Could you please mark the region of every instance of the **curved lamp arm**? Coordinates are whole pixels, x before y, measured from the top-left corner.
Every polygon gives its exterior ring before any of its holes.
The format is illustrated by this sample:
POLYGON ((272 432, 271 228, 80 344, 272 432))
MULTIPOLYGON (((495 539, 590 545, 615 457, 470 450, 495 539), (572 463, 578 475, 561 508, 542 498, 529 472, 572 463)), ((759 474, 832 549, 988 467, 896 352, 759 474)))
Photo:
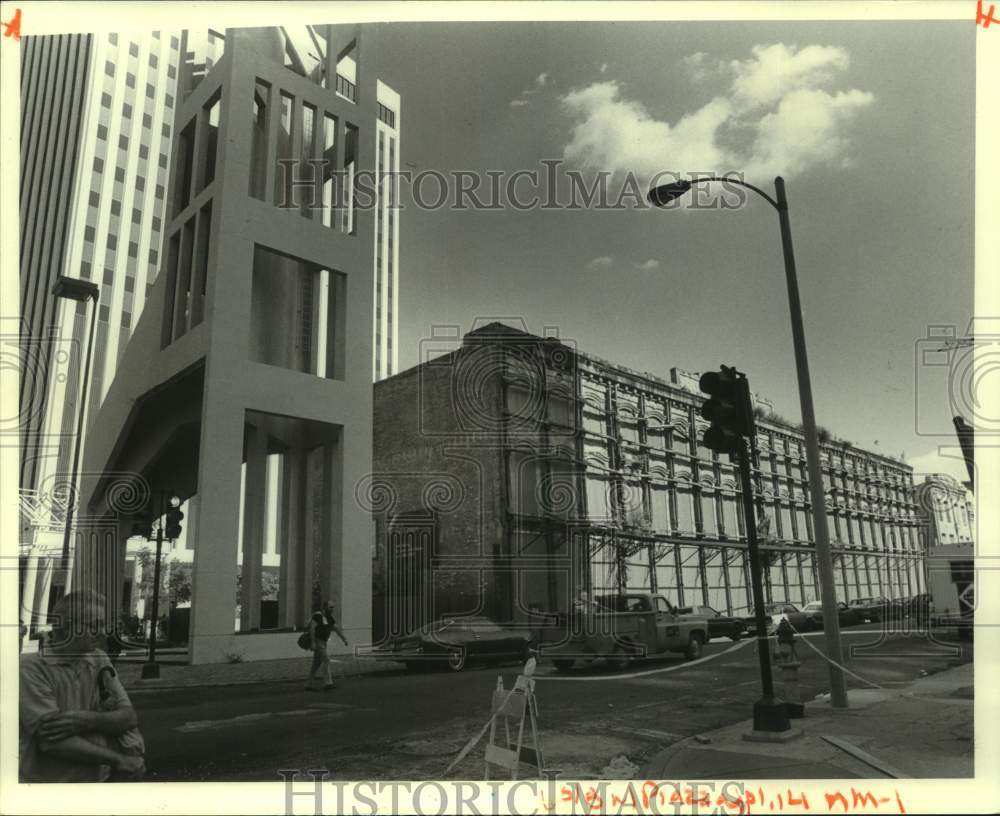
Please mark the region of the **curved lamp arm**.
POLYGON ((769 195, 755 185, 737 179, 712 176, 695 179, 690 182, 692 185, 708 181, 715 181, 731 183, 747 188, 755 192, 762 197, 777 210, 781 209, 778 203, 769 195))

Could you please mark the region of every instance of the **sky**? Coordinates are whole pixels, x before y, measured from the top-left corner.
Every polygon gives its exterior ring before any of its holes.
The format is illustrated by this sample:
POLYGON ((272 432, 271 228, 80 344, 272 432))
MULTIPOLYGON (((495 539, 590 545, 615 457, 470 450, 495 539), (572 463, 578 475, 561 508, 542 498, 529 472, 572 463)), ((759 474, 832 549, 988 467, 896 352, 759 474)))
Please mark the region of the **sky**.
MULTIPOLYGON (((948 372, 961 369, 963 348, 941 363, 942 340, 927 340, 930 327, 951 327, 956 338, 965 335, 973 309, 975 63, 973 22, 703 23, 399 23, 380 26, 378 75, 400 93, 403 170, 478 173, 545 169, 542 160, 561 161, 560 171, 611 172, 612 201, 630 170, 644 181, 655 172, 738 173, 773 195, 773 177, 781 173, 786 183, 818 424, 862 447, 908 460, 918 474, 943 471, 967 479, 960 459, 937 456, 938 445, 957 447, 951 417, 970 408, 948 372)), ((622 209, 419 209, 403 189, 400 246, 400 370, 418 363, 435 326, 458 326, 463 333, 485 318, 501 318, 539 334, 548 326, 584 351, 667 378, 671 367, 700 372, 728 363, 748 373, 753 390, 772 400, 779 415, 801 419, 777 215, 764 200, 749 199, 739 208, 652 210, 627 199, 622 209)), ((436 198, 437 182, 423 186, 424 199, 436 198)))

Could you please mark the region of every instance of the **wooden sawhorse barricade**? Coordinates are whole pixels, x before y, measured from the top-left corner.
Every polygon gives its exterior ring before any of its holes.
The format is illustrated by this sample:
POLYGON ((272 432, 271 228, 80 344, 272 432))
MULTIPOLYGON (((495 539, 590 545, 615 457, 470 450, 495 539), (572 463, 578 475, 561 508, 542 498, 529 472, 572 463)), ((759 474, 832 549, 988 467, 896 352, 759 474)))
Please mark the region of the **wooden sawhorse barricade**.
POLYGON ((491 766, 499 766, 510 771, 512 781, 518 778, 519 764, 523 762, 536 767, 540 775, 544 775, 544 763, 538 739, 538 712, 534 689, 535 658, 530 658, 525 665, 524 673, 518 676, 512 689, 505 689, 502 676, 497 677, 497 685, 492 695, 491 719, 489 737, 485 752, 485 779, 490 780, 491 766), (498 721, 502 718, 506 746, 496 744, 498 721), (530 727, 532 747, 524 747, 524 730, 526 718, 530 727), (515 743, 511 741, 511 720, 516 722, 517 734, 515 743))

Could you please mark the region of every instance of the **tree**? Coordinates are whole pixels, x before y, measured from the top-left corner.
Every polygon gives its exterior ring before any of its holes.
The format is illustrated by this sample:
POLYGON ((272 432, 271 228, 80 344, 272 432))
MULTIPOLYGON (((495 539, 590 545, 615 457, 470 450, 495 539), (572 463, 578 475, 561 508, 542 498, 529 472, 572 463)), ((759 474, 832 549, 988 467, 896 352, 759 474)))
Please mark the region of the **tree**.
POLYGON ((192 589, 191 566, 181 562, 174 558, 170 563, 169 575, 167 585, 171 607, 175 607, 179 604, 189 602, 192 597, 192 589))

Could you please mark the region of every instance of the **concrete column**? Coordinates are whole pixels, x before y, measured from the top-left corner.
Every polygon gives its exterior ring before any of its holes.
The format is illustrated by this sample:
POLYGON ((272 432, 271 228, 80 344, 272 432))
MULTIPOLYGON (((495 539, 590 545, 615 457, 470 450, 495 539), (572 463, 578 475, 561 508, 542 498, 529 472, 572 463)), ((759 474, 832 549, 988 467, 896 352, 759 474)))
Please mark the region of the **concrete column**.
POLYGON ((301 576, 304 518, 304 452, 299 448, 291 448, 282 454, 281 461, 278 533, 278 550, 280 554, 279 623, 282 627, 301 625, 300 602, 302 593, 301 576))
POLYGON ((232 645, 237 562, 237 542, 239 530, 239 478, 243 450, 244 410, 221 385, 214 394, 210 383, 203 407, 198 484, 200 503, 199 521, 194 548, 190 650, 189 659, 191 663, 223 662, 226 650, 232 645))
MULTIPOLYGON (((339 493, 336 508, 340 523, 332 567, 335 572, 334 586, 338 587, 340 606, 338 610, 345 633, 352 645, 370 641, 372 614, 372 560, 371 556, 375 527, 371 513, 358 505, 354 488, 371 470, 371 419, 366 422, 359 421, 353 424, 352 431, 342 430, 337 447, 336 456, 338 479, 333 488, 339 493)), ((370 367, 370 359, 363 361, 366 372, 370 367)))
POLYGON ((303 495, 301 503, 302 509, 302 543, 298 575, 299 587, 299 617, 304 621, 308 620, 313 610, 312 589, 314 574, 314 550, 321 543, 317 540, 315 519, 316 511, 316 483, 313 466, 316 454, 314 450, 304 450, 302 456, 302 467, 300 484, 303 495))
POLYGON ((323 597, 333 602, 339 619, 340 607, 341 589, 339 582, 341 573, 340 562, 342 547, 342 521, 340 488, 342 477, 341 449, 337 442, 330 442, 323 445, 322 507, 323 531, 319 543, 321 547, 320 558, 320 579, 323 597))
POLYGON ((256 629, 260 627, 261 565, 265 533, 266 509, 266 481, 268 436, 265 426, 261 425, 253 429, 249 434, 243 520, 243 545, 241 631, 256 629))

